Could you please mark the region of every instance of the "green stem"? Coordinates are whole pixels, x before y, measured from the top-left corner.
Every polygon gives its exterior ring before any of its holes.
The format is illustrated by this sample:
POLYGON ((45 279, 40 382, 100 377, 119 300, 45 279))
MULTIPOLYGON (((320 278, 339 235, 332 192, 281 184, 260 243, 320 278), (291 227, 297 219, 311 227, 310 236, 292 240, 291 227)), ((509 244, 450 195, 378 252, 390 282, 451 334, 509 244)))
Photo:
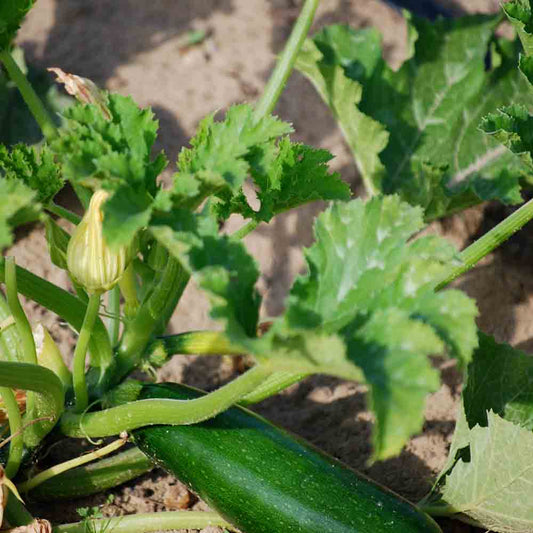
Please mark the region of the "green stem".
POLYGON ((40 441, 53 427, 56 421, 63 411, 64 405, 64 386, 55 373, 47 368, 37 365, 15 362, 0 362, 0 387, 16 388, 36 392, 39 398, 39 416, 48 418, 30 425, 24 430, 24 443, 30 447, 35 447, 40 441))
POLYGON ((533 218, 533 200, 530 200, 478 240, 461 252, 460 257, 463 263, 451 269, 437 285, 436 290, 441 289, 458 277, 469 270, 484 257, 490 253, 520 229, 530 220, 533 218))
POLYGON ((161 360, 162 356, 166 358, 176 354, 191 355, 245 355, 246 351, 237 346, 233 346, 223 332, 211 331, 193 331, 158 338, 150 345, 147 351, 148 357, 155 356, 157 360, 161 360))
POLYGON ((95 438, 111 436, 118 434, 123 431, 130 431, 140 427, 157 424, 186 425, 197 423, 213 417, 238 402, 241 398, 255 389, 271 374, 272 370, 267 365, 258 365, 221 388, 200 398, 192 400, 148 399, 131 402, 98 412, 82 414, 65 413, 61 420, 61 431, 68 436, 78 438, 90 437, 95 438))
POLYGON ((58 499, 70 499, 87 496, 108 490, 131 480, 153 469, 154 465, 149 458, 135 447, 126 451, 87 465, 81 466, 50 479, 31 491, 30 498, 42 501, 54 501, 58 499))
POLYGON ((231 235, 233 237, 237 239, 241 239, 243 238, 256 229, 259 224, 259 222, 254 220, 251 220, 236 231, 231 235))
MULTIPOLYGON (((21 267, 16 266, 16 275, 19 293, 55 313, 72 326, 76 331, 80 332, 86 312, 87 305, 68 292, 21 267)), ((91 354, 91 364, 105 369, 113 364, 113 355, 107 331, 102 321, 98 318, 95 325, 89 347, 91 354)), ((0 258, 0 282, 5 280, 5 261, 0 258)))
POLYGON ((254 113, 255 120, 258 121, 268 114, 272 112, 292 70, 298 53, 307 35, 315 14, 319 0, 306 0, 306 1, 296 22, 284 50, 278 60, 274 70, 256 107, 254 113))
POLYGON ((142 356, 151 338, 157 330, 164 328, 179 298, 182 294, 189 280, 189 275, 174 258, 169 257, 164 272, 154 285, 153 291, 143 301, 135 318, 126 325, 117 354, 117 361, 118 369, 116 377, 120 378, 126 375, 141 362, 142 356))
MULTIPOLYGON (((0 355, 4 360, 8 360, 14 362, 20 360, 19 355, 19 349, 20 341, 15 322, 12 326, 3 328, 0 334, 0 355)), ((8 321, 14 320, 8 305, 0 292, 0 320, 4 325, 8 321)))
POLYGON ((16 84, 25 102, 38 124, 45 138, 49 140, 57 136, 57 130, 50 116, 46 110, 42 102, 13 58, 8 50, 0 50, 0 60, 3 64, 12 81, 16 84))
POLYGON ((110 340, 112 345, 114 346, 118 343, 120 330, 120 290, 118 284, 108 292, 108 303, 109 311, 111 315, 108 321, 108 328, 110 340))
POLYGON ((53 466, 39 473, 25 482, 19 485, 18 489, 22 492, 27 492, 33 489, 52 478, 75 468, 96 460, 116 451, 126 443, 126 439, 118 439, 103 447, 95 450, 94 451, 53 466))
POLYGON ((15 320, 16 326, 21 340, 23 360, 28 363, 37 364, 37 358, 34 340, 30 324, 18 298, 17 279, 17 272, 14 258, 10 257, 5 259, 5 281, 8 305, 10 309, 11 313, 15 320))
POLYGON ((242 405, 251 405, 260 402, 267 398, 277 394, 288 387, 300 381, 310 375, 305 373, 297 373, 285 371, 277 371, 270 376, 254 390, 242 398, 238 403, 242 405))
POLYGON ((7 412, 11 437, 8 460, 6 465, 5 472, 8 478, 13 478, 18 471, 21 462, 23 449, 22 416, 14 393, 10 388, 4 387, 0 387, 0 395, 7 412))
POLYGON ((46 206, 46 210, 53 214, 63 218, 68 221, 75 225, 79 224, 81 220, 80 216, 53 202, 51 202, 46 206))
POLYGON ((191 511, 168 512, 137 514, 118 517, 98 519, 91 519, 87 522, 82 522, 57 526, 52 529, 52 533, 86 533, 89 529, 98 533, 110 532, 115 533, 143 533, 155 531, 191 529, 203 529, 210 526, 226 528, 232 531, 237 531, 219 515, 213 512, 191 511))
POLYGON ((86 355, 93 328, 100 306, 100 293, 90 294, 89 301, 84 320, 76 346, 73 358, 73 385, 75 396, 75 411, 82 412, 88 407, 88 393, 86 381, 85 370, 86 355))

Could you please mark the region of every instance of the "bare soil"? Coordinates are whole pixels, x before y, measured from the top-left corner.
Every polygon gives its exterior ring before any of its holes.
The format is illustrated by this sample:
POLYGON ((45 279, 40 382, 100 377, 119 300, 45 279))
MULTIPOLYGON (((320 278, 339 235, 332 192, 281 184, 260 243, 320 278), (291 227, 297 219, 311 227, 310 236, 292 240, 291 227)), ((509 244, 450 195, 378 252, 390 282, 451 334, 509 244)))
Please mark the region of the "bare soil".
MULTIPOLYGON (((203 115, 239 101, 255 101, 298 14, 299 0, 154 0, 140 3, 134 0, 39 0, 17 38, 31 62, 43 67, 55 66, 88 78, 113 91, 132 95, 141 106, 151 106, 161 123, 160 145, 173 161, 203 115), (205 30, 210 36, 200 45, 186 50, 182 45, 188 30, 205 30)), ((453 430, 462 381, 452 364, 440 363, 444 385, 428 399, 423 432, 413 438, 399 457, 367 467, 372 419, 366 407, 364 386, 320 376, 309 379, 256 406, 259 412, 415 502, 424 495, 445 461, 453 430)), ((485 331, 526 350, 532 342, 533 324, 531 320, 533 282, 530 275, 529 254, 524 250, 529 238, 527 232, 497 253, 485 259, 476 272, 465 276, 457 285, 477 300, 480 311, 479 326, 485 331)), ((312 220, 324 206, 314 203, 258 228, 245 242, 261 266, 260 288, 264 298, 262 317, 272 317, 282 312, 284 299, 295 275, 303 270, 302 248, 312 242, 312 220)), ((331 150, 336 157, 332 165, 357 192, 360 188, 355 167, 336 125, 312 87, 298 73, 292 76, 275 112, 294 124, 298 140, 331 150)), ((387 58, 397 66, 404 54, 405 27, 399 10, 382 0, 322 0, 313 28, 336 22, 347 23, 355 27, 375 26, 383 33, 387 58)), ((106 515, 205 507, 176 480, 157 469, 132 484, 114 490, 115 502, 103 506, 106 515)), ((226 359, 177 356, 160 371, 161 380, 178 380, 211 390, 232 377, 234 368, 226 359)), ((503 216, 502 208, 481 206, 433 225, 431 230, 446 236, 461 248, 503 216)), ((20 264, 63 286, 67 286, 66 275, 49 263, 42 228, 35 228, 11 249, 20 264)), ((211 327, 206 300, 192 285, 171 324, 172 332, 211 327)), ((67 326, 29 301, 26 306, 31 319, 46 324, 68 360, 72 352, 73 336, 67 326)), ((100 496, 82 501, 36 508, 43 515, 60 522, 77 520, 76 507, 105 503, 105 497, 100 496)), ((434 3, 456 14, 494 10, 498 2, 490 0, 441 0, 434 3)), ((447 520, 441 524, 446 532, 474 532, 472 527, 447 520)), ((231 228, 241 223, 237 218, 227 224, 231 228)), ((218 528, 206 528, 202 533, 216 533, 218 528)))

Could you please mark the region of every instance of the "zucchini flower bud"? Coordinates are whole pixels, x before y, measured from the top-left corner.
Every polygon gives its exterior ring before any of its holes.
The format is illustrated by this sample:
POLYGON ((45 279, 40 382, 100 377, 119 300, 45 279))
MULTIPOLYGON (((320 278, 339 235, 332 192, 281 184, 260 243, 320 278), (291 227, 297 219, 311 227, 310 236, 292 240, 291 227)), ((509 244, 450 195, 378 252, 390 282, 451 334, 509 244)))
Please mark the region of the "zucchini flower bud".
POLYGON ((67 263, 68 269, 74 280, 90 293, 101 293, 110 289, 119 281, 131 258, 130 247, 126 245, 115 250, 110 248, 105 241, 102 229, 103 216, 102 207, 109 195, 105 190, 98 190, 93 194, 88 208, 83 218, 71 236, 67 251, 67 263))

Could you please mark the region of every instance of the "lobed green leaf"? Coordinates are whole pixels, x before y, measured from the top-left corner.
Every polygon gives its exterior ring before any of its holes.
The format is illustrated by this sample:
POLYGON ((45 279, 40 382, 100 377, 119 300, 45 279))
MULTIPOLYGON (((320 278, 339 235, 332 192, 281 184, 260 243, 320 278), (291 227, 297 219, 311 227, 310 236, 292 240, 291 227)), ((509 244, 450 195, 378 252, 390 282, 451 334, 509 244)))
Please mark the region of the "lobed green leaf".
POLYGON ((506 203, 521 202, 519 178, 530 171, 521 162, 492 139, 488 139, 477 129, 481 118, 489 112, 512 101, 524 105, 530 101, 530 86, 517 68, 518 50, 516 44, 493 37, 498 17, 470 16, 455 20, 442 19, 433 23, 413 17, 410 21, 409 43, 411 55, 396 72, 383 59, 379 37, 374 30, 355 30, 342 26, 330 26, 307 42, 296 65, 312 82, 337 119, 351 149, 362 177, 370 192, 397 193, 407 202, 424 207, 425 219, 432 219, 489 199, 498 199, 506 203), (487 71, 485 63, 488 54, 493 62, 487 71))

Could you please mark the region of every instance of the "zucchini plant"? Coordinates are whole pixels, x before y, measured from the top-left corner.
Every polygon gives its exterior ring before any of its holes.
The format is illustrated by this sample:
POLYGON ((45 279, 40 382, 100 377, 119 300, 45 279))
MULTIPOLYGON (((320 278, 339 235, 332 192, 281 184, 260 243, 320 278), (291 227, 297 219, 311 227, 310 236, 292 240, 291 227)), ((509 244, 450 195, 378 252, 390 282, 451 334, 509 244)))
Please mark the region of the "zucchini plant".
MULTIPOLYGON (((8 248, 16 227, 33 221, 44 224, 52 262, 70 275, 72 291, 67 291, 3 258, 0 267, 6 298, 0 297, 0 392, 4 412, 2 430, 10 439, 2 470, 12 490, 2 501, 8 527, 51 527, 27 513, 24 498, 69 498, 105 490, 132 479, 158 464, 178 475, 217 512, 167 512, 107 520, 91 517, 80 523, 54 526, 54 531, 149 531, 217 525, 250 533, 299 532, 439 532, 439 526, 426 514, 453 515, 501 531, 527 531, 532 506, 514 495, 512 517, 501 512, 516 490, 514 474, 526 485, 524 461, 497 461, 500 480, 481 457, 489 450, 505 455, 510 437, 526 449, 531 445, 529 400, 523 374, 530 367, 526 356, 483 335, 476 328, 477 305, 470 298, 447 284, 473 266, 533 217, 533 203, 528 202, 460 254, 442 237, 420 233, 426 222, 489 199, 520 204, 522 187, 531 180, 529 55, 519 56, 519 43, 495 36, 501 17, 475 17, 432 23, 409 17, 409 58, 397 72, 383 61, 377 33, 332 26, 305 40, 319 0, 307 0, 259 102, 232 106, 222 115, 207 115, 187 148, 181 150, 171 185, 163 186, 158 179, 169 163, 163 153, 153 155, 158 126, 150 109, 140 109, 131 98, 101 90, 88 80, 52 68, 76 102, 62 111, 60 124, 52 118, 12 54, 11 42, 33 0, 5 0, 0 6, 0 60, 42 130, 43 142, 37 146, 18 144, 0 147, 0 247, 8 248), (438 353, 455 359, 460 369, 469 369, 462 412, 449 463, 429 496, 416 507, 244 409, 315 373, 365 382, 374 417, 372 461, 397 455, 411 436, 422 429, 425 397, 439 388, 439 375, 428 358, 438 353), (293 282, 284 312, 259 336, 261 296, 256 287, 260 272, 241 239, 279 214, 317 199, 330 202, 314 223, 315 243, 305 251, 307 271, 293 282), (332 154, 291 140, 292 125, 271 114, 294 65, 310 78, 339 121, 368 191, 368 199, 354 199, 347 185, 327 167, 332 154), (178 385, 151 385, 130 379, 131 372, 156 368, 175 354, 251 356, 253 367, 209 395, 178 385), (220 329, 165 336, 166 327, 191 278, 207 295, 220 329), (31 327, 18 298, 21 294, 58 315, 78 333, 70 372, 47 330, 31 327), (99 450, 35 473, 34 460, 59 437, 95 439, 118 436, 99 450), (68 181, 85 209, 81 218, 53 200, 68 181), (230 236, 219 228, 233 213, 246 219, 242 227, 230 236), (511 377, 495 369, 491 384, 478 377, 492 356, 511 377), (247 179, 254 185, 259 206, 253 207, 242 189, 247 179), (328 502, 320 496, 326 491, 337 496, 328 502), (107 324, 101 317, 105 297, 107 324), (119 451, 130 440, 135 446, 119 451)), ((505 6, 528 52, 531 6, 519 0, 505 6)))

